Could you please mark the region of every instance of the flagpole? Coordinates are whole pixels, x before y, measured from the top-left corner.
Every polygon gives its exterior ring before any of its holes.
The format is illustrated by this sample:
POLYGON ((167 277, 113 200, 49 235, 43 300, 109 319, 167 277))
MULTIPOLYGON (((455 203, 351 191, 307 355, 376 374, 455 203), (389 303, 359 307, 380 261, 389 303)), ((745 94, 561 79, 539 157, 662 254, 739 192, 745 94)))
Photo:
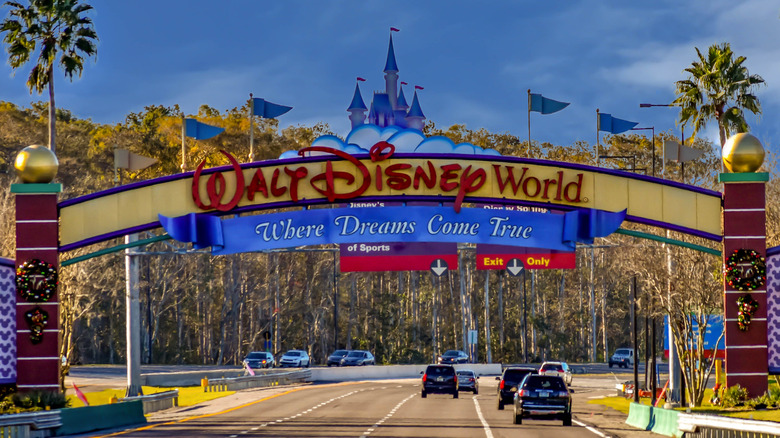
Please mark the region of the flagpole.
POLYGON ((253 143, 254 139, 253 136, 254 106, 254 102, 253 95, 254 94, 250 93, 250 109, 249 113, 250 119, 250 148, 249 161, 252 162, 254 161, 253 143))
POLYGON ((531 101, 531 96, 530 89, 527 90, 528 96, 528 153, 530 157, 531 143, 531 127, 530 123, 531 101))
POLYGON ((595 156, 596 166, 598 167, 600 162, 599 157, 599 152, 600 144, 599 133, 600 123, 599 114, 599 110, 597 107, 596 111, 597 121, 597 143, 596 147, 595 156))
POLYGON ((186 161, 185 138, 186 130, 185 123, 185 119, 183 114, 181 120, 182 121, 181 136, 182 150, 182 154, 181 171, 184 172, 186 171, 186 161))

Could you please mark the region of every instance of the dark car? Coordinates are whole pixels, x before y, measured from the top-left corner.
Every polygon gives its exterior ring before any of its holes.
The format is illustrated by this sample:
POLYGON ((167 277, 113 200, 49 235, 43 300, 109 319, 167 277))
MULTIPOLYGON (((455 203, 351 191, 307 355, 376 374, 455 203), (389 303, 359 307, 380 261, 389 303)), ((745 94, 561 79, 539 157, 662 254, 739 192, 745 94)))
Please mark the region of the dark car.
POLYGON ((562 421, 564 426, 572 426, 572 400, 570 392, 562 377, 545 375, 528 375, 521 383, 515 396, 514 403, 514 424, 522 424, 523 418, 534 418, 545 419, 556 418, 562 421))
POLYGON ((454 367, 450 365, 428 365, 423 375, 422 380, 421 397, 426 398, 428 393, 452 394, 454 398, 458 398, 458 379, 454 367))
POLYGON ((348 354, 350 350, 336 350, 328 357, 326 363, 329 367, 333 365, 339 366, 343 358, 348 354))
POLYGON ((247 356, 243 361, 244 366, 255 369, 258 368, 271 368, 275 366, 275 362, 274 358, 272 354, 268 352, 250 352, 247 356))
POLYGON ((529 367, 509 367, 505 368, 501 377, 495 378, 500 381, 497 392, 497 406, 498 410, 503 410, 505 404, 511 404, 514 400, 514 395, 517 387, 526 375, 531 374, 537 374, 537 369, 529 367))
POLYGON ((478 394, 479 385, 478 378, 474 371, 470 370, 457 370, 456 374, 458 381, 458 391, 471 391, 475 394, 478 394))
POLYGON ((439 364, 451 364, 468 363, 468 356, 465 352, 458 350, 447 350, 443 355, 439 356, 438 361, 439 364))
POLYGON ((354 366, 375 365, 375 359, 373 355, 369 352, 364 350, 351 350, 346 356, 341 359, 340 366, 354 366))

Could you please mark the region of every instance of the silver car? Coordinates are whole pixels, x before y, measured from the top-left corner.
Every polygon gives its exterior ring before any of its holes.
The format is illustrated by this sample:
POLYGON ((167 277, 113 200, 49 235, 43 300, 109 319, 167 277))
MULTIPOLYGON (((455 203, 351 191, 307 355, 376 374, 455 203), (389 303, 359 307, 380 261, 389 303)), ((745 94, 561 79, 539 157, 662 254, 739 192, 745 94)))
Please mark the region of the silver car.
POLYGON ((279 367, 310 367, 310 358, 307 352, 303 350, 289 350, 280 358, 279 363, 279 367))

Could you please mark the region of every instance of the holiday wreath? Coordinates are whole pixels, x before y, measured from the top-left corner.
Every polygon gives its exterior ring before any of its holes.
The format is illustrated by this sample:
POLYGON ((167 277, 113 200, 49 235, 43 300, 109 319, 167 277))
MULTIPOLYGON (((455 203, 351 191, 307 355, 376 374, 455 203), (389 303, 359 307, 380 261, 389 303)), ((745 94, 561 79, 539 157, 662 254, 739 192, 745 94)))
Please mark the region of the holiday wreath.
POLYGON ((58 283, 58 276, 57 271, 54 266, 38 259, 32 259, 26 261, 16 269, 16 286, 23 299, 30 302, 45 302, 50 300, 55 293, 58 283))
POLYGON ((765 258, 755 251, 746 249, 739 249, 734 251, 726 260, 725 273, 726 283, 735 289, 740 290, 754 290, 764 285, 766 280, 766 269, 765 258))
POLYGON ((737 320, 738 324, 738 328, 742 331, 747 331, 751 322, 752 317, 759 306, 758 302, 754 300, 750 294, 746 294, 737 298, 738 312, 738 316, 737 320))

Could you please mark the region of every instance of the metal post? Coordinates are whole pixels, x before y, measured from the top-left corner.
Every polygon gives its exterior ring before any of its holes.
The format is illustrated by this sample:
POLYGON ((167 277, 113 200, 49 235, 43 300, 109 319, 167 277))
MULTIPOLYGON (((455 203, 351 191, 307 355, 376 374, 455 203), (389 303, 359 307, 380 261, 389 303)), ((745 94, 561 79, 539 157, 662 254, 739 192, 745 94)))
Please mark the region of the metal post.
POLYGON ((338 321, 339 303, 338 276, 336 262, 336 252, 334 251, 332 252, 333 258, 333 282, 334 304, 334 350, 339 348, 339 328, 338 321))
POLYGON ((655 302, 654 297, 651 296, 651 304, 650 308, 652 312, 652 326, 651 363, 652 368, 651 373, 651 381, 652 401, 652 405, 655 406, 656 404, 657 398, 656 394, 657 390, 657 374, 656 333, 656 322, 654 310, 655 302))
POLYGON ((524 359, 524 363, 528 364, 528 345, 527 320, 526 297, 526 269, 523 269, 523 332, 523 345, 524 359))
MULTIPOLYGON (((126 317, 127 383, 126 397, 135 396, 143 394, 141 385, 140 370, 141 357, 140 344, 140 313, 139 290, 138 286, 139 280, 138 257, 135 253, 137 249, 133 247, 125 249, 126 273, 126 317)), ((138 234, 125 235, 125 243, 129 244, 138 241, 138 234)))
POLYGON ((490 312, 489 293, 490 271, 486 271, 484 288, 485 288, 484 295, 485 293, 485 332, 486 342, 485 340, 486 348, 486 363, 492 363, 491 339, 490 326, 490 312))
POLYGON ((633 370, 634 384, 633 401, 637 403, 639 402, 638 365, 637 332, 637 325, 636 314, 637 310, 636 301, 636 292, 637 286, 636 275, 633 278, 633 286, 631 289, 631 319, 632 333, 633 355, 633 370))
POLYGON ((595 363, 596 362, 597 350, 597 325, 595 309, 595 251, 593 246, 591 246, 591 261, 590 284, 590 293, 591 315, 591 340, 592 344, 590 362, 595 363))

